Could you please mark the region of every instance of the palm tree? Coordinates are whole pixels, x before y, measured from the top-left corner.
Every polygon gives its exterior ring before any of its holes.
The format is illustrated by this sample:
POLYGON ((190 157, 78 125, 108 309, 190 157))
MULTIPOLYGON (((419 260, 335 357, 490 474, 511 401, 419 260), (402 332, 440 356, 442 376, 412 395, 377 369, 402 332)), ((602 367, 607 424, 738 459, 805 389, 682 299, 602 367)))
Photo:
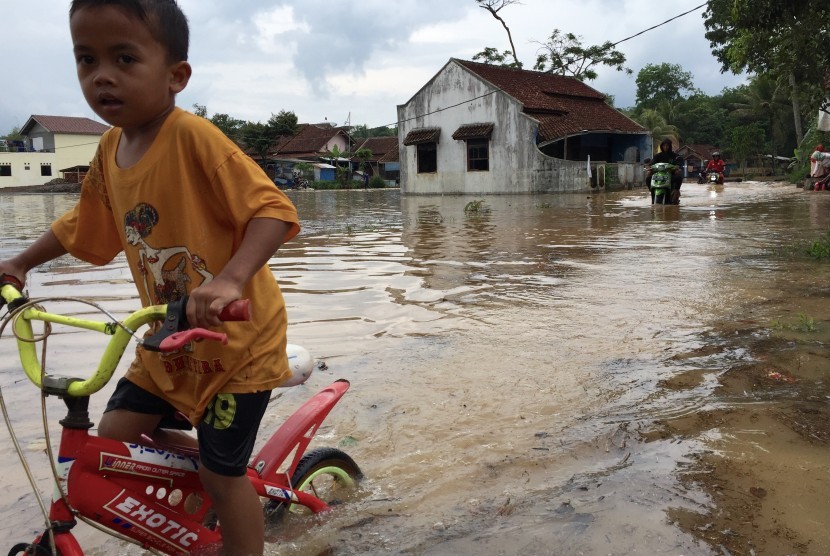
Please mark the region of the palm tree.
POLYGON ((733 114, 747 123, 761 121, 769 123, 769 134, 773 158, 776 154, 776 134, 778 146, 782 145, 784 140, 782 133, 783 123, 781 119, 790 106, 782 80, 773 78, 768 74, 762 74, 754 77, 749 84, 741 89, 743 100, 732 104, 733 114))
POLYGON ((668 138, 674 143, 679 144, 680 139, 679 132, 676 126, 667 123, 665 118, 655 109, 645 109, 638 116, 633 118, 636 122, 648 130, 655 141, 653 143, 653 154, 657 152, 660 142, 664 139, 668 138))

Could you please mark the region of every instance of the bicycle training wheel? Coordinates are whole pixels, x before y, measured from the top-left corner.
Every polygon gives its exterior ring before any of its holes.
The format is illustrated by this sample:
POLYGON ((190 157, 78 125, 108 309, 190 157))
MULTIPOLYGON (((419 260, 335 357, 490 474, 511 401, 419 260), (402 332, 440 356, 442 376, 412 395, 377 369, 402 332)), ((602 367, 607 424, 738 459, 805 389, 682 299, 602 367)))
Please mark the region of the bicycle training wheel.
MULTIPOLYGON (((329 505, 335 505, 341 503, 344 498, 355 491, 362 474, 358 466, 350 456, 341 450, 333 448, 316 448, 304 455, 300 461, 291 479, 294 490, 306 492, 315 496, 329 505)), ((302 505, 288 503, 276 500, 268 500, 265 505, 265 511, 267 516, 272 519, 282 517, 286 511, 298 514, 311 514, 310 510, 302 505)))

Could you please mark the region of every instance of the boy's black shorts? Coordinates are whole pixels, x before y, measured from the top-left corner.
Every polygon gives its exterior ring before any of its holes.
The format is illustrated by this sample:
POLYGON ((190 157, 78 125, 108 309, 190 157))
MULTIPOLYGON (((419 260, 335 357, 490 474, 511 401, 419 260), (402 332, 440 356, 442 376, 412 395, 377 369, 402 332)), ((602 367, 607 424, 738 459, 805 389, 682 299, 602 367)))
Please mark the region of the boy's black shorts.
MULTIPOLYGON (((214 473, 225 476, 242 476, 246 474, 246 470, 256 439, 260 423, 270 398, 270 390, 244 394, 217 394, 206 408, 203 418, 197 426, 197 432, 201 464, 214 473)), ((187 421, 176 418, 176 410, 170 403, 141 388, 125 378, 121 378, 107 404, 105 412, 117 409, 132 411, 137 413, 162 415, 159 427, 188 430, 192 428, 187 421)))

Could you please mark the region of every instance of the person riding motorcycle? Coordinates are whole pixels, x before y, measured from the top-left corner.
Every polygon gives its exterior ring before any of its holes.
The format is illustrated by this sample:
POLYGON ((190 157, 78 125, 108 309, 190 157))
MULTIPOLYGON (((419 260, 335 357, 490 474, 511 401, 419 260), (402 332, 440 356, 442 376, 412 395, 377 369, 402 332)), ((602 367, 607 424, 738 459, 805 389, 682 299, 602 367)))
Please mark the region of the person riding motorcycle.
POLYGON ((716 151, 712 153, 712 160, 709 161, 706 167, 706 172, 714 171, 718 173, 718 177, 717 184, 724 184, 724 178, 725 162, 721 158, 720 152, 716 151))
MULTIPOLYGON (((668 163, 677 166, 672 175, 672 185, 671 204, 679 204, 680 190, 683 180, 681 167, 683 158, 672 150, 672 141, 666 137, 660 144, 660 151, 651 160, 651 164, 661 163, 668 163)), ((647 184, 651 190, 651 178, 653 171, 650 166, 647 172, 647 184)), ((655 197, 654 191, 651 191, 652 202, 654 205, 655 197)))

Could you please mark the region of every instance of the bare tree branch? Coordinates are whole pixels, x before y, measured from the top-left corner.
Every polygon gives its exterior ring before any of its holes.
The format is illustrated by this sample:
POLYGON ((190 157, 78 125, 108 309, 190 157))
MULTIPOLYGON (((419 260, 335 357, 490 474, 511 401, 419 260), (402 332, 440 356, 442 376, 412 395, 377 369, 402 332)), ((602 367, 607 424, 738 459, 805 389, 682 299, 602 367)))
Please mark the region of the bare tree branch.
POLYGON ((521 68, 523 64, 519 61, 510 30, 506 23, 498 14, 501 9, 514 4, 522 4, 517 0, 476 0, 479 6, 489 12, 495 19, 499 21, 506 31, 507 33, 515 64, 515 67, 521 68))

